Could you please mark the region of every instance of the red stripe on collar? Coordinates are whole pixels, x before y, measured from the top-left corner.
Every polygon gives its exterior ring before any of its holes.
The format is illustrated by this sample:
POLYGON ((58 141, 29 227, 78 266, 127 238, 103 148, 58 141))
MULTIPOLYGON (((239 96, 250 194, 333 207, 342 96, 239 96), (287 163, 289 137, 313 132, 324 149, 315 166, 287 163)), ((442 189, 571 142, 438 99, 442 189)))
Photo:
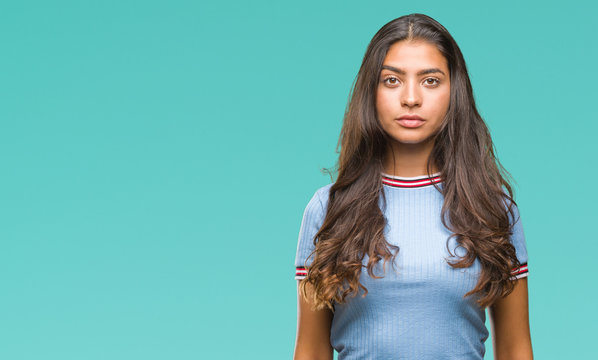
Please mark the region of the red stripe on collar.
POLYGON ((430 178, 426 175, 417 176, 413 177, 408 177, 396 176, 384 173, 382 173, 382 180, 383 184, 393 187, 412 188, 416 188, 420 187, 431 186, 435 183, 443 181, 439 172, 430 175, 430 178))

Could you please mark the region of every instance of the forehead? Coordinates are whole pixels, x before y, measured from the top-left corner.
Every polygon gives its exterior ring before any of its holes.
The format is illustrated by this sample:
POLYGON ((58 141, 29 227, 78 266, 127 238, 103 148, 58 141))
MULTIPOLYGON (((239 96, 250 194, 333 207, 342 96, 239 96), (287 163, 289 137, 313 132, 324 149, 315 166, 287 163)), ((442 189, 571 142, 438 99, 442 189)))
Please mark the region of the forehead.
POLYGON ((448 71, 448 64, 446 59, 438 49, 436 46, 428 42, 420 40, 414 41, 402 40, 391 45, 385 57, 383 64, 404 68, 408 70, 414 70, 431 67, 436 67, 448 71))

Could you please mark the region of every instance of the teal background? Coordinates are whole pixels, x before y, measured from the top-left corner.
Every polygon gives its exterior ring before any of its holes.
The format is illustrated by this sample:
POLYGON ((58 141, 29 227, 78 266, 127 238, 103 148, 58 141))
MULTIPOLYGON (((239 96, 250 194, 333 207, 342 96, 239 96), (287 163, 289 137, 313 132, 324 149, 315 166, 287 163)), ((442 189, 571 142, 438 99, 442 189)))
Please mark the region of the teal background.
MULTIPOLYGON (((500 160, 516 179, 516 194, 526 235, 529 255, 530 322, 535 359, 588 358, 595 354, 594 334, 598 333, 594 257, 596 250, 596 142, 597 118, 595 4, 588 2, 410 2, 394 0, 365 3, 361 1, 316 2, 74 1, 36 1, 2 2, 0 6, 0 127, 0 359, 291 359, 296 328, 296 287, 293 264, 302 212, 316 188, 331 182, 319 169, 334 166, 336 144, 349 91, 370 39, 383 24, 406 13, 423 12, 439 21, 454 35, 466 58, 479 110, 491 129, 500 160)), ((485 358, 493 359, 490 337, 485 358)))

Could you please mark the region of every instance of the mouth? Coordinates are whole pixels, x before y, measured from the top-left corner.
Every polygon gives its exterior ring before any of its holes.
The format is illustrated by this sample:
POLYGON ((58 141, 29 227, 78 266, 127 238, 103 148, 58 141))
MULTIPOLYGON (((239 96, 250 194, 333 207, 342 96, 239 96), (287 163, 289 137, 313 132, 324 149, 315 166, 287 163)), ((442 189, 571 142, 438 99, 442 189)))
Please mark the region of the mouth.
POLYGON ((422 125, 425 121, 421 119, 406 118, 402 117, 403 118, 395 119, 401 126, 408 128, 416 128, 422 125))

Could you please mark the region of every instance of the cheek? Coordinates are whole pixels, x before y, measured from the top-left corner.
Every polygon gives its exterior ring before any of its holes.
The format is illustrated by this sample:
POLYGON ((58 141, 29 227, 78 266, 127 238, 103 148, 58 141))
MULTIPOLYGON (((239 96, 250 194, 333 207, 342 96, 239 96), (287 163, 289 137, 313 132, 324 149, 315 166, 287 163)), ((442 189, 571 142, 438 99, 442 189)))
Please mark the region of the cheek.
POLYGON ((436 104, 438 104, 437 109, 437 113, 442 116, 447 112, 450 102, 450 92, 449 92, 439 95, 435 101, 436 104))
POLYGON ((392 108, 393 108, 391 96, 386 92, 382 91, 377 92, 376 105, 376 109, 380 117, 385 117, 389 116, 389 113, 392 113, 392 108))

